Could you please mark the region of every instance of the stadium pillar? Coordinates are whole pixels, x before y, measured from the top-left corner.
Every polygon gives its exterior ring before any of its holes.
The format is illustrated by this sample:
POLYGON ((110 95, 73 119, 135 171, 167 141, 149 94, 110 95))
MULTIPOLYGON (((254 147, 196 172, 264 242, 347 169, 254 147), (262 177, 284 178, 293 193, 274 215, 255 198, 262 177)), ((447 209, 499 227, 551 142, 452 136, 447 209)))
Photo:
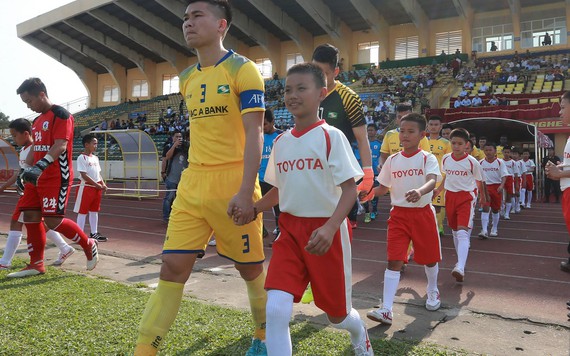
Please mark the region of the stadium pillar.
POLYGON ((98 88, 98 75, 93 71, 85 67, 83 73, 77 73, 80 79, 84 85, 87 90, 89 98, 88 104, 88 108, 93 108, 97 107, 99 93, 98 88))
POLYGON ((115 80, 119 89, 119 98, 121 102, 131 97, 131 96, 127 89, 127 72, 126 68, 116 63, 112 65, 112 70, 110 73, 115 80))
POLYGON ((162 78, 156 78, 156 63, 149 59, 145 59, 143 63, 143 73, 146 77, 148 85, 149 94, 149 98, 153 98, 159 95, 162 95, 162 92, 158 93, 157 91, 163 86, 158 84, 159 80, 162 85, 162 78))
MULTIPOLYGON (((566 35, 567 39, 566 42, 567 47, 570 43, 570 19, 570 0, 566 0, 566 8, 565 6, 566 14, 566 31, 567 29, 566 35)), ((564 36, 564 34, 561 34, 561 36, 564 36)))
POLYGON ((520 19, 521 9, 520 0, 510 0, 509 5, 511 12, 513 28, 514 50, 521 50, 521 34, 520 19))
MULTIPOLYGON (((356 58, 351 57, 352 54, 357 52, 352 50, 352 30, 343 22, 341 22, 339 27, 340 37, 332 39, 332 43, 337 47, 340 53, 340 58, 348 58, 348 62, 345 61, 344 66, 345 70, 350 68, 351 63, 357 63, 356 58)), ((311 58, 312 54, 308 57, 311 58)))
POLYGON ((281 67, 282 61, 283 56, 281 52, 281 43, 278 38, 268 33, 268 38, 266 51, 270 60, 272 64, 272 74, 279 71, 281 67))

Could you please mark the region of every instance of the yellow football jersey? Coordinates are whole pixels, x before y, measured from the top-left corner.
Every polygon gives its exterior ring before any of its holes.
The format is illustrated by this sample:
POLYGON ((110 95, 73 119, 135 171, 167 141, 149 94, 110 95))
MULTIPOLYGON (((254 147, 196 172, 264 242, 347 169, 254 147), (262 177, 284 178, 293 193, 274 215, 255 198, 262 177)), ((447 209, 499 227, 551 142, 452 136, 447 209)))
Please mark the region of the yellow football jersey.
POLYGON ((216 165, 243 162, 245 139, 245 132, 243 126, 242 115, 251 112, 265 110, 264 95, 264 82, 256 65, 248 59, 230 50, 215 66, 201 67, 199 63, 188 68, 180 74, 180 90, 185 100, 190 118, 190 136, 189 163, 193 165, 216 165))
MULTIPOLYGON (((384 137, 381 148, 380 153, 387 153, 390 155, 402 151, 402 147, 400 143, 399 134, 399 129, 394 129, 387 132, 384 137)), ((429 143, 427 137, 424 137, 420 142, 419 148, 427 152, 431 152, 429 143)))
POLYGON ((504 159, 503 150, 504 147, 502 146, 498 145, 496 146, 496 150, 497 154, 496 152, 497 158, 499 158, 504 159))
POLYGON ((452 152, 451 147, 451 142, 446 139, 442 137, 440 137, 436 139, 429 139, 430 148, 430 152, 436 157, 441 168, 441 162, 444 155, 448 153, 452 152))
POLYGON ((483 150, 479 148, 475 147, 474 147, 471 153, 471 155, 475 158, 480 161, 481 160, 485 158, 485 155, 483 150))

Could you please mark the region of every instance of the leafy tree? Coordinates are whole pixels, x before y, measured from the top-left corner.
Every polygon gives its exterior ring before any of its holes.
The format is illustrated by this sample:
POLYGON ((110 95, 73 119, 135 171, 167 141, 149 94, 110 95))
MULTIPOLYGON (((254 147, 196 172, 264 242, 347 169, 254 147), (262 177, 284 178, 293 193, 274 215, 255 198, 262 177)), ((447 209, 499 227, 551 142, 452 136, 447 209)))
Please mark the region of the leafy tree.
POLYGON ((4 113, 0 111, 0 129, 7 129, 9 124, 9 116, 5 115, 4 113))

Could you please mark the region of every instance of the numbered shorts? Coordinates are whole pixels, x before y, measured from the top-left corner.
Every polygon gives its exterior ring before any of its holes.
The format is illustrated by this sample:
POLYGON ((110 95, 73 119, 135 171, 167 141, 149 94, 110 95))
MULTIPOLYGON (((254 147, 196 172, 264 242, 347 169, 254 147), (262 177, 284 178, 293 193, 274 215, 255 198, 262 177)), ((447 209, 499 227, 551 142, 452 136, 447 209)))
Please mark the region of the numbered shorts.
POLYGON ((513 176, 507 176, 505 181, 504 190, 506 194, 513 195, 515 191, 515 187, 514 178, 513 176))
POLYGON ((487 187, 487 191, 490 199, 484 204, 481 205, 485 207, 490 207, 494 211, 499 211, 501 207, 502 197, 502 193, 498 193, 498 188, 501 184, 492 184, 485 186, 487 187))
MULTIPOLYGON (((172 208, 163 249, 163 254, 177 253, 203 253, 211 236, 215 234, 217 251, 219 255, 238 263, 260 263, 264 261, 264 256, 262 236, 262 214, 258 215, 256 219, 250 223, 242 226, 235 225, 232 218, 228 217, 227 210, 230 201, 240 188, 243 172, 243 164, 238 164, 202 167, 191 166, 183 171, 172 208)), ((254 202, 259 200, 262 195, 257 180, 253 198, 254 202)))
MULTIPOLYGON (((444 189, 441 194, 432 198, 432 205, 435 206, 440 207, 444 207, 446 206, 446 202, 445 191, 444 189)), ((436 183, 436 188, 440 186, 441 182, 442 181, 440 181, 436 183)))
POLYGON ((462 191, 456 192, 446 191, 446 214, 448 225, 452 230, 457 231, 458 226, 462 226, 472 228, 473 226, 473 221, 477 199, 477 195, 476 191, 472 192, 462 191))
POLYGON ((531 191, 534 190, 534 176, 531 174, 525 174, 525 183, 523 187, 521 187, 527 190, 527 191, 531 191))
POLYGON ((60 216, 64 215, 68 199, 69 198, 70 184, 62 185, 45 185, 41 184, 38 186, 28 183, 25 184, 24 194, 18 203, 22 211, 29 210, 41 210, 43 216, 60 216))
POLYGON ((351 275, 351 231, 346 218, 334 236, 332 244, 328 252, 321 256, 317 256, 309 253, 304 249, 313 231, 325 224, 328 218, 314 218, 298 217, 282 212, 279 219, 280 234, 272 246, 273 252, 268 269, 265 285, 266 289, 282 290, 293 295, 296 303, 300 301, 308 283, 310 282, 314 297, 315 305, 329 315, 335 317, 345 317, 350 311, 352 306, 351 301, 352 286, 351 275))
POLYGON ((96 212, 100 211, 100 207, 102 198, 102 193, 103 191, 91 186, 87 186, 82 183, 77 189, 76 199, 73 211, 80 214, 86 214, 89 212, 96 212))
POLYGON ((395 206, 391 209, 388 221, 387 240, 387 251, 388 261, 406 261, 410 242, 413 241, 414 251, 414 261, 419 264, 423 265, 435 263, 441 261, 441 246, 438 228, 435 214, 435 210, 431 204, 421 208, 408 208, 395 206))

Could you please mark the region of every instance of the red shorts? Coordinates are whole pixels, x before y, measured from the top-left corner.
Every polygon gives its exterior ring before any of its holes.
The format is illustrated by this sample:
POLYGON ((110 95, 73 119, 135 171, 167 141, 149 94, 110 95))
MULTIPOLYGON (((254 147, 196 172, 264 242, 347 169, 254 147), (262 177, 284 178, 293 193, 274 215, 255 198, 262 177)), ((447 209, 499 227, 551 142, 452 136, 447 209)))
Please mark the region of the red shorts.
POLYGON ((69 196, 70 186, 69 184, 62 186, 46 185, 35 186, 29 183, 26 183, 24 193, 19 202, 21 211, 30 210, 41 210, 43 216, 61 216, 65 215, 65 210, 69 196))
POLYGON ((351 300, 352 289, 351 244, 352 231, 349 227, 346 218, 334 237, 333 242, 328 252, 322 256, 311 255, 304 249, 308 242, 310 236, 314 230, 324 225, 328 218, 309 218, 297 217, 287 213, 281 212, 279 219, 280 234, 273 245, 273 253, 268 269, 265 285, 265 289, 272 289, 281 290, 293 295, 295 303, 299 302, 309 282, 310 282, 314 297, 315 305, 329 315, 335 317, 344 317, 349 313, 352 307, 351 300))
POLYGON ((413 241, 414 251, 414 261, 421 265, 431 264, 441 261, 441 245, 435 213, 435 209, 429 204, 422 208, 418 208, 392 207, 388 221, 387 240, 387 251, 388 261, 406 261, 410 242, 413 241))
POLYGON ((570 189, 566 189, 563 191, 562 198, 562 210, 566 225, 568 231, 570 234, 570 189))
POLYGON ((518 194, 521 188, 522 181, 522 177, 518 176, 514 181, 515 189, 515 193, 518 194))
POLYGON ((530 191, 534 190, 534 178, 532 174, 525 174, 525 179, 526 177, 525 184, 522 188, 527 189, 525 190, 530 191))
POLYGON ((91 186, 80 185, 77 189, 77 195, 73 211, 80 214, 86 214, 89 212, 96 212, 100 211, 100 207, 102 196, 103 191, 91 186))
POLYGON ((11 219, 12 221, 16 221, 22 223, 24 222, 23 217, 23 213, 21 207, 21 205, 22 197, 20 197, 15 208, 11 219))
POLYGON ((514 183, 514 177, 512 176, 507 176, 505 182, 504 189, 506 193, 506 194, 513 195, 514 193, 515 186, 514 183))
POLYGON ((484 207, 488 207, 490 206, 493 211, 499 211, 501 207, 502 197, 502 193, 498 193, 498 188, 501 184, 491 184, 486 186, 487 190, 490 200, 483 204, 484 207))
POLYGON ((461 226, 472 228, 473 226, 473 220, 477 198, 476 192, 470 192, 464 191, 454 192, 446 191, 446 214, 448 225, 455 231, 461 226))

